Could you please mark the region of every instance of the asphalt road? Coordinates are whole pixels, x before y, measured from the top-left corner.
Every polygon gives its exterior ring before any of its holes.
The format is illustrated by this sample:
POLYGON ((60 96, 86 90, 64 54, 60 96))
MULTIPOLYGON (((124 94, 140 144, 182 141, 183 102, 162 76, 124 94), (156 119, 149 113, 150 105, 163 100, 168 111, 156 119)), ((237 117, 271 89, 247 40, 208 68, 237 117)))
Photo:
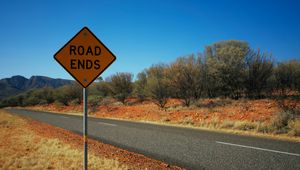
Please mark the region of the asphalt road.
MULTIPOLYGON (((228 169, 232 170, 235 169, 239 170, 246 169, 280 169, 285 170, 294 169, 300 170, 300 143, 260 138, 221 133, 202 130, 165 126, 142 123, 137 123, 126 121, 122 121, 106 119, 89 118, 88 126, 89 136, 100 141, 131 151, 139 153, 155 159, 161 160, 168 163, 191 169, 228 169)), ((82 130, 82 117, 69 115, 55 114, 46 112, 28 111, 24 110, 10 109, 9 111, 18 115, 22 115, 43 122, 69 130, 81 134, 82 130)))

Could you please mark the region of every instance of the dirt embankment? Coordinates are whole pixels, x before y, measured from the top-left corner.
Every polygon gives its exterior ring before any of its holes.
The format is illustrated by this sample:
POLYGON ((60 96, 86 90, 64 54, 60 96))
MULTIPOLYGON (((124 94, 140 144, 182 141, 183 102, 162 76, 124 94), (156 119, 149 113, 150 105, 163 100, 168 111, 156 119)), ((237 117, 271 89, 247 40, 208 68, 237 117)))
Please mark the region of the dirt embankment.
MULTIPOLYGON (((139 103, 132 101, 127 105, 123 105, 118 102, 111 101, 111 105, 99 106, 92 111, 90 110, 90 114, 97 117, 121 118, 125 119, 153 121, 167 121, 177 123, 182 122, 185 118, 189 117, 193 123, 200 123, 205 120, 210 120, 217 117, 221 120, 229 119, 234 120, 261 121, 269 121, 275 113, 279 112, 280 110, 276 101, 267 99, 263 100, 237 100, 215 99, 212 100, 208 99, 202 101, 188 108, 182 106, 180 100, 174 99, 170 99, 165 109, 161 109, 151 101, 147 101, 139 103)), ((65 106, 53 104, 48 105, 28 107, 29 108, 39 110, 66 112, 82 112, 82 105, 75 105, 65 106)), ((300 108, 300 103, 298 103, 298 107, 300 108)))
MULTIPOLYGON (((201 100, 188 108, 182 106, 180 100, 176 99, 169 99, 165 109, 161 109, 151 101, 147 101, 140 103, 133 99, 129 99, 127 106, 113 100, 112 100, 107 104, 92 108, 90 106, 90 115, 96 117, 113 118, 140 121, 147 121, 166 124, 179 125, 215 129, 233 130, 238 133, 238 131, 250 132, 254 134, 269 135, 278 135, 290 138, 299 138, 300 134, 300 122, 299 118, 294 118, 287 112, 283 110, 278 101, 270 99, 252 100, 209 99, 201 100)), ((31 109, 66 113, 69 112, 78 113, 82 112, 82 105, 65 106, 52 104, 50 105, 27 107, 31 109)), ((282 104, 288 107, 291 107, 299 112, 300 108, 300 102, 295 100, 284 100, 282 104)))
MULTIPOLYGON (((0 111, 0 169, 82 169, 83 161, 83 144, 82 137, 60 128, 55 127, 42 123, 22 118, 12 115, 5 111, 1 110, 0 111)), ((151 159, 139 154, 134 153, 89 139, 88 141, 89 147, 89 169, 182 169, 175 166, 171 166, 160 161, 151 159)))

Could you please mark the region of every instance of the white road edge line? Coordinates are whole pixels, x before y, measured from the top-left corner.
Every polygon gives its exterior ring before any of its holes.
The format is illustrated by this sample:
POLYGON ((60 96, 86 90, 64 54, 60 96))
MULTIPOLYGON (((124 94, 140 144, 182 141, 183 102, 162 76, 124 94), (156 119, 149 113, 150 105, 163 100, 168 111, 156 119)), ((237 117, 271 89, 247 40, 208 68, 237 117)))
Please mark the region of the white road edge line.
POLYGON ((103 125, 114 126, 118 126, 115 124, 113 124, 101 122, 97 122, 98 124, 103 125))
POLYGON ((253 149, 265 151, 284 154, 295 156, 300 156, 300 154, 294 153, 292 153, 280 151, 275 150, 267 149, 256 147, 249 146, 236 144, 224 142, 216 141, 216 143, 227 145, 235 146, 240 147, 253 149))
POLYGON ((67 119, 69 118, 65 116, 64 116, 60 116, 67 119))

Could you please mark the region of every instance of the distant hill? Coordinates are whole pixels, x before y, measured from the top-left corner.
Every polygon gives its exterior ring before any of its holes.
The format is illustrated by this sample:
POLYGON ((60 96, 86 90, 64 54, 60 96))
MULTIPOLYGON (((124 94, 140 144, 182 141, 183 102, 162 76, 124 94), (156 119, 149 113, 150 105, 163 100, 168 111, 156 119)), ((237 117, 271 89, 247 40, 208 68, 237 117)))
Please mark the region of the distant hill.
POLYGON ((71 80, 61 79, 55 79, 43 76, 33 76, 29 79, 26 78, 22 76, 17 75, 10 78, 5 78, 0 80, 0 99, 10 96, 12 96, 26 91, 31 89, 47 87, 51 87, 56 88, 65 85, 74 83, 75 82, 71 80))

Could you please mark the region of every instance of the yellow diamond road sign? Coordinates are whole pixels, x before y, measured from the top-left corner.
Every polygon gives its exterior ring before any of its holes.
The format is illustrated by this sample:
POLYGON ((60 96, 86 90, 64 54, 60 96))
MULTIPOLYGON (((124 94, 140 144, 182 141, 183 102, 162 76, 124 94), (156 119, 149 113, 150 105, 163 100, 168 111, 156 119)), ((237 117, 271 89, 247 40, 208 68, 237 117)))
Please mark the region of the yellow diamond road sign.
POLYGON ((103 71, 107 68, 114 62, 116 58, 114 54, 86 27, 84 27, 68 42, 54 55, 55 60, 67 71, 85 88, 89 86, 96 78, 100 76, 103 71))

